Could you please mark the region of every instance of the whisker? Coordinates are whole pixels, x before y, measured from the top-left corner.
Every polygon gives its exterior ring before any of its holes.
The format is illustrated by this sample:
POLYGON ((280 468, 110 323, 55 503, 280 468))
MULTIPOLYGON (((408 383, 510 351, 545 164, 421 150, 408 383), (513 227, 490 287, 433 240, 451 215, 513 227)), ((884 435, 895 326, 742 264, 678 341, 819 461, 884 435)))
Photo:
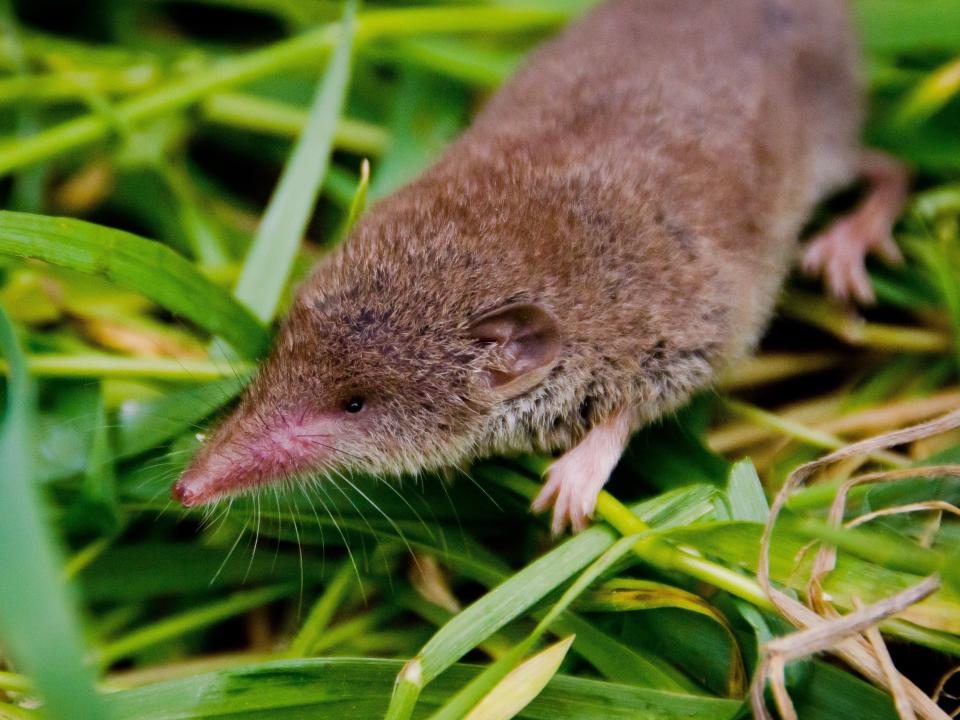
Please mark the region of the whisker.
POLYGON ((345 476, 341 475, 346 482, 357 492, 381 515, 385 518, 388 523, 395 531, 410 553, 414 558, 415 563, 420 567, 412 548, 409 543, 406 537, 392 518, 387 515, 378 504, 374 502, 371 498, 345 476))
MULTIPOLYGON (((368 601, 367 599, 358 565, 355 557, 352 551, 351 544, 347 542, 346 537, 341 527, 337 522, 329 508, 319 496, 318 499, 330 517, 336 530, 340 536, 352 564, 364 602, 368 601)), ((331 499, 324 484, 320 483, 316 483, 316 487, 321 490, 328 500, 332 503, 331 499)))
POLYGON ((321 577, 325 576, 326 564, 326 546, 323 525, 317 513, 316 508, 310 495, 309 489, 305 487, 301 491, 304 498, 308 504, 316 521, 318 529, 320 533, 321 559, 321 564, 320 573, 321 577))
POLYGON ((391 482, 387 479, 381 479, 381 483, 393 492, 406 506, 413 514, 417 520, 424 528, 429 538, 435 541, 436 537, 433 531, 402 492, 395 488, 391 482))
POLYGON ((251 569, 259 541, 261 517, 260 502, 260 498, 259 494, 253 494, 255 513, 255 531, 252 552, 244 577, 244 583, 245 583, 251 569))
POLYGON ((213 576, 210 580, 208 585, 212 586, 219 576, 229 561, 240 541, 243 537, 248 526, 244 525, 238 532, 237 536, 230 548, 224 559, 213 576))
POLYGON ((305 582, 303 552, 302 544, 296 519, 299 509, 291 492, 285 494, 288 505, 291 509, 291 519, 293 526, 297 547, 299 568, 299 577, 300 581, 298 609, 297 616, 301 617, 303 606, 304 586, 305 582), (291 504, 296 508, 294 510, 291 504))

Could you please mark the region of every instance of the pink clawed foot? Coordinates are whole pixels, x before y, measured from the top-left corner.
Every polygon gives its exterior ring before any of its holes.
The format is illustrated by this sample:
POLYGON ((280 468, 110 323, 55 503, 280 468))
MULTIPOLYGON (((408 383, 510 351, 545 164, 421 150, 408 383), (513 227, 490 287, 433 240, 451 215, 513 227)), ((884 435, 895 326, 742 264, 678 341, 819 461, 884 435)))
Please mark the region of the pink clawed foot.
POLYGON ((598 496, 608 478, 585 464, 584 459, 571 451, 554 463, 549 470, 546 483, 532 505, 533 510, 539 513, 553 507, 551 530, 554 535, 560 535, 568 525, 577 533, 586 528, 595 508, 598 496))
POLYGON ((863 304, 871 304, 874 300, 874 294, 865 265, 866 256, 873 252, 892 264, 902 262, 902 256, 892 236, 892 228, 907 198, 908 174, 904 166, 894 159, 884 155, 870 152, 865 154, 861 160, 861 172, 870 184, 867 199, 848 216, 841 219, 813 239, 804 252, 801 264, 803 271, 809 274, 822 276, 831 294, 839 299, 854 299, 863 304))
POLYGON ((615 415, 607 421, 594 427, 580 443, 554 462, 548 471, 547 481, 532 505, 534 512, 541 513, 553 506, 551 529, 554 535, 559 535, 569 526, 577 533, 587 527, 595 508, 599 494, 618 462, 630 433, 629 414, 624 412, 615 415))

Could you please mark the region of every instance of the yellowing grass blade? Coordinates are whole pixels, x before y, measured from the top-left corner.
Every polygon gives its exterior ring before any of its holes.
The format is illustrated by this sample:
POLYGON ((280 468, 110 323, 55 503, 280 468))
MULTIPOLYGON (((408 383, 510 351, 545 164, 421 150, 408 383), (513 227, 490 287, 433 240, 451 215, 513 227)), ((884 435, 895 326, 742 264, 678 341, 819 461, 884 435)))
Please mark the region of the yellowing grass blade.
POLYGON ((535 655, 520 665, 510 673, 481 700, 465 718, 465 720, 509 720, 514 717, 533 700, 554 677, 576 636, 571 635, 535 655))

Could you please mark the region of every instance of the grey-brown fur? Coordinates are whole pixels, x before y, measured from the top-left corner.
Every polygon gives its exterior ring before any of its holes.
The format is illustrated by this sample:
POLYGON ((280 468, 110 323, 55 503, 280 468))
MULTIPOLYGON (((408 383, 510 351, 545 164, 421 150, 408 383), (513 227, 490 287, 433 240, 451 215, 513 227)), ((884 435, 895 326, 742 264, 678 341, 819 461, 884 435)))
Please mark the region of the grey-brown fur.
POLYGON ((842 0, 611 0, 537 51, 523 69, 489 102, 468 132, 422 177, 370 209, 342 248, 318 266, 301 288, 272 355, 234 416, 202 455, 224 451, 226 436, 253 432, 255 414, 268 423, 310 407, 334 413, 352 393, 371 399, 361 432, 330 438, 330 465, 377 472, 415 472, 498 451, 567 448, 615 409, 631 408, 637 426, 675 407, 756 342, 794 253, 799 231, 817 201, 853 178, 861 111, 855 49, 842 0), (512 302, 537 303, 555 316, 560 327, 561 355, 545 381, 516 398, 500 400, 483 379, 497 349, 472 338, 467 330, 478 315, 512 302))

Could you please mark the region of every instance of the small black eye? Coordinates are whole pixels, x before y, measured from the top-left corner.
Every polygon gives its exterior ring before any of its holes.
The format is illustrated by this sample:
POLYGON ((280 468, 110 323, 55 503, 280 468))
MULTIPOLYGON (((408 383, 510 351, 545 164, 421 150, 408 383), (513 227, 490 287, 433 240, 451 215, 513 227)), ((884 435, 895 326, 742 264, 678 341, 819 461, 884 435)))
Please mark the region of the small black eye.
POLYGON ((355 396, 346 401, 344 405, 344 410, 349 413, 353 414, 358 413, 364 408, 364 399, 360 397, 355 396))

